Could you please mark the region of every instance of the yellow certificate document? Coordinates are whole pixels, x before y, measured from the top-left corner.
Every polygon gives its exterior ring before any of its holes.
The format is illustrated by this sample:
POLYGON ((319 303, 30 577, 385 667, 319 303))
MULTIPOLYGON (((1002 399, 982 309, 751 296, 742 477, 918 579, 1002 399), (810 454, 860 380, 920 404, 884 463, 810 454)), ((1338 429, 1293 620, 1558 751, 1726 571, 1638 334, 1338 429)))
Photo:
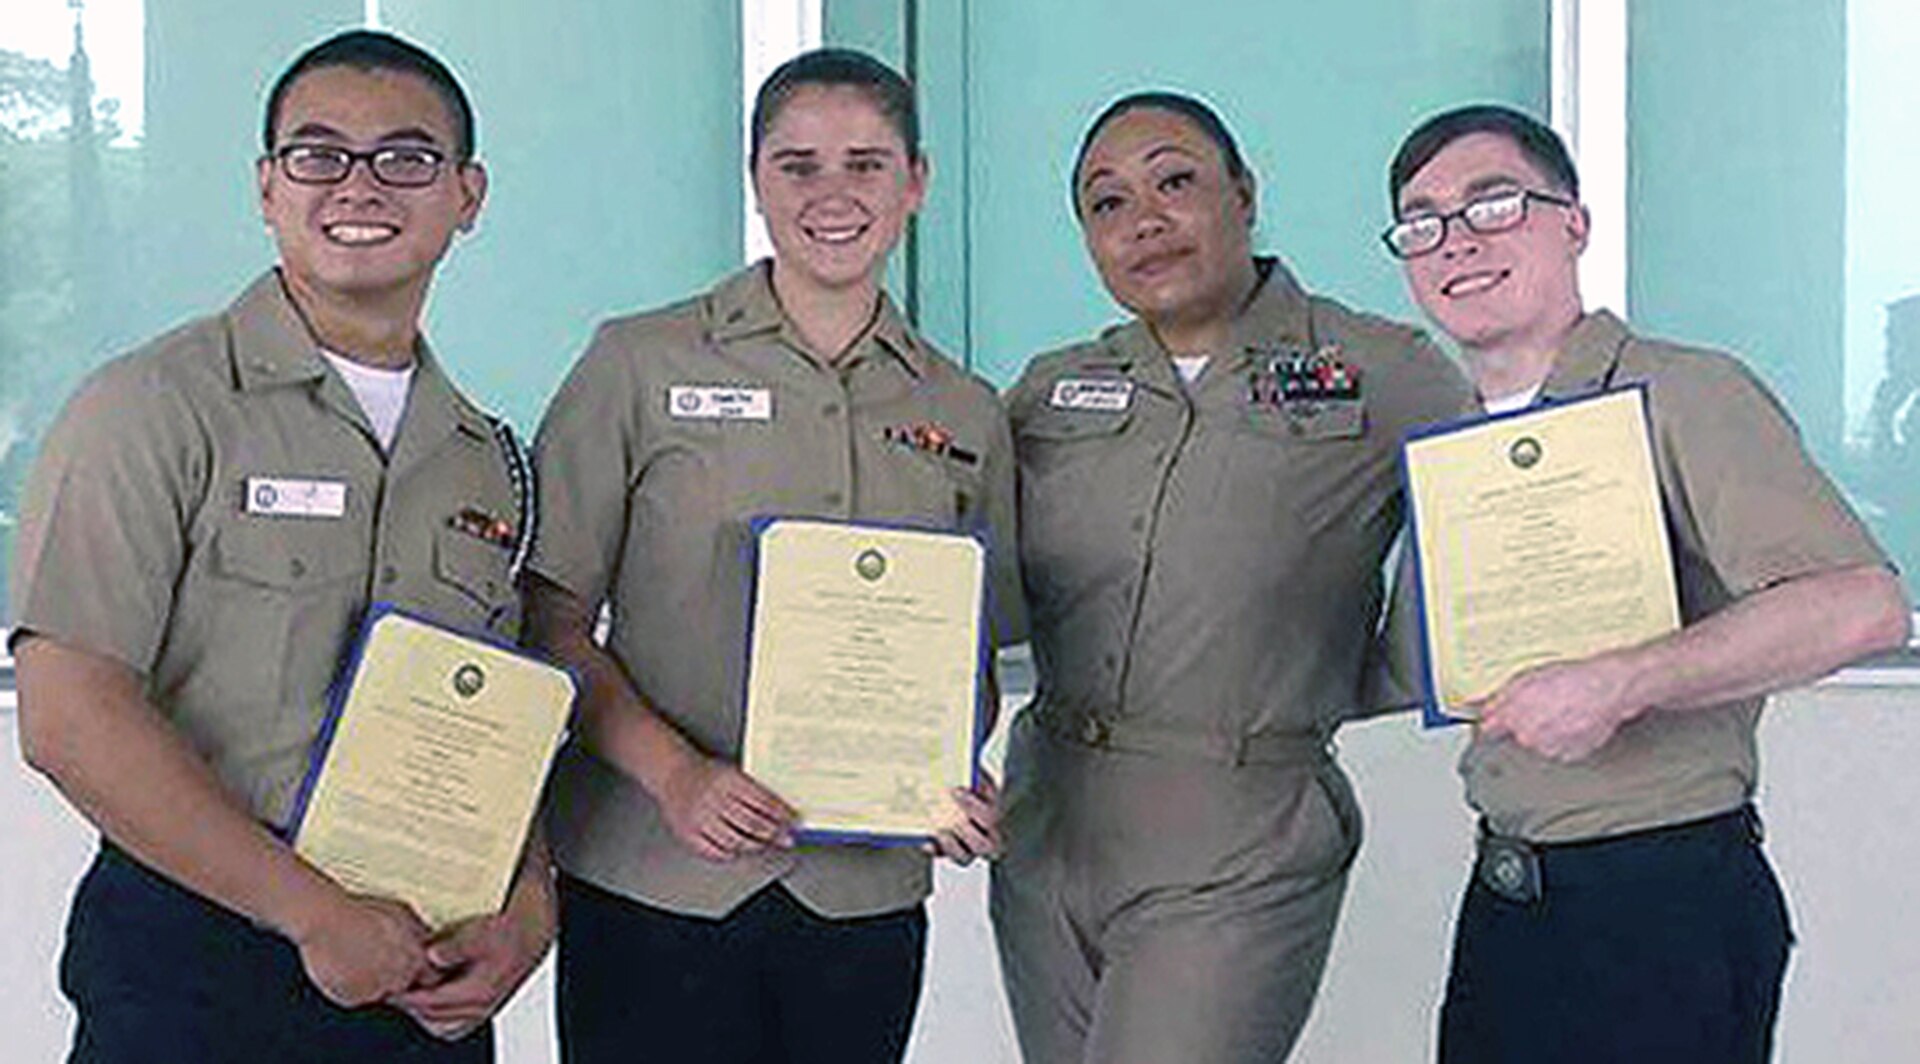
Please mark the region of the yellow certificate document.
POLYGON ((295 850, 350 891, 405 901, 434 929, 502 909, 548 770, 568 719, 576 686, 570 674, 557 667, 389 609, 376 608, 310 778, 295 833, 295 850))
POLYGON ((1633 388, 1433 432, 1409 441, 1405 448, 1431 708, 1452 717, 1472 717, 1468 702, 1492 694, 1503 682, 1528 667, 1631 645, 1671 632, 1679 623, 1676 586, 1641 388, 1633 388))
POLYGON ((983 672, 982 611, 986 551, 977 540, 963 535, 795 519, 768 521, 758 534, 743 769, 800 811, 799 835, 805 841, 907 842, 927 837, 957 815, 948 789, 973 784, 983 672))

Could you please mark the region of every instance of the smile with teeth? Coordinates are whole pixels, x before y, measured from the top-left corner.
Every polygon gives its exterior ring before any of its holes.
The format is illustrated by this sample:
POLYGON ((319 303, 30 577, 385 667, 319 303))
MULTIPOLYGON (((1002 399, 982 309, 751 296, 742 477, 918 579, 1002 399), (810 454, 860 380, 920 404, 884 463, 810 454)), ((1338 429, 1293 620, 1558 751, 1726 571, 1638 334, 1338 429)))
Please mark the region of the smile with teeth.
POLYGON ((323 227, 323 232, 333 243, 355 246, 383 243, 396 237, 399 233, 398 227, 386 223, 364 222, 344 222, 330 224, 323 227))
POLYGON ((1510 271, 1505 269, 1469 273, 1453 278, 1444 283, 1441 288, 1441 295, 1455 298, 1469 296, 1483 292, 1500 284, 1510 275, 1510 271))
POLYGON ((852 243, 864 235, 868 228, 868 224, 863 222, 838 225, 822 225, 816 224, 803 226, 803 231, 809 239, 819 243, 838 245, 852 243))

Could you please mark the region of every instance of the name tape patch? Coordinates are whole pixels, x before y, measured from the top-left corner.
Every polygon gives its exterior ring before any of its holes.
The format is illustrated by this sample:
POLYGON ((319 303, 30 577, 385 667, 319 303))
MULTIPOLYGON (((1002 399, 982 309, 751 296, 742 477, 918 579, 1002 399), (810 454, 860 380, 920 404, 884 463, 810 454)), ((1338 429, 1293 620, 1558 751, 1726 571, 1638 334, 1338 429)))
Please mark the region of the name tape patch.
POLYGON ((773 415, 772 394, 770 388, 705 385, 674 385, 669 387, 667 401, 670 416, 678 419, 770 421, 773 415))
POLYGON ((1049 405, 1055 409, 1118 412, 1127 410, 1130 406, 1134 388, 1133 382, 1127 380, 1094 378, 1070 378, 1056 381, 1050 394, 1049 405))
POLYGON ((323 518, 340 518, 346 514, 347 483, 338 480, 262 477, 247 477, 245 484, 245 511, 248 515, 323 518))

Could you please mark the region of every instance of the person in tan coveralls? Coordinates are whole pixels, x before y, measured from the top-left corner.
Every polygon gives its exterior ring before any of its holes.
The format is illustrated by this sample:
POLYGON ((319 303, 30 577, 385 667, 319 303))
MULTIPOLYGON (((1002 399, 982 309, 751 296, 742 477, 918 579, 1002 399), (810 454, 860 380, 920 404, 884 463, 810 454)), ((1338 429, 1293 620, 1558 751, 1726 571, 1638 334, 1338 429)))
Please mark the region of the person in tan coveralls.
POLYGON ((1021 554, 1039 676, 1038 700, 1015 721, 1008 763, 1004 857, 993 870, 991 907, 1019 1039, 1029 1064, 1276 1062, 1298 1037, 1317 989, 1360 835, 1359 810, 1328 745, 1335 725, 1353 711, 1382 593, 1381 564, 1403 521, 1396 448, 1407 429, 1467 410, 1471 394, 1455 366, 1417 332, 1307 293, 1280 262, 1251 253, 1256 188, 1233 140, 1212 110, 1187 97, 1150 93, 1119 99, 1092 124, 1073 172, 1072 199, 1092 257, 1110 293, 1138 317, 1089 341, 1036 357, 1008 396, 1019 462, 1021 554))

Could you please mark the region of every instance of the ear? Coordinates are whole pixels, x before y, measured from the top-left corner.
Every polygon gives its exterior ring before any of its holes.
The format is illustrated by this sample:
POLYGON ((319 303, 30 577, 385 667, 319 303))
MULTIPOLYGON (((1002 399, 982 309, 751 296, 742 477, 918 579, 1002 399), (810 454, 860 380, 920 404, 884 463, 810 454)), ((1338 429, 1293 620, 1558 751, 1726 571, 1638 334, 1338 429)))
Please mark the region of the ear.
POLYGON ((1258 205, 1257 180, 1252 170, 1248 168, 1234 183, 1238 211, 1250 233, 1257 224, 1258 205))
POLYGON ((755 213, 764 219, 765 213, 763 202, 764 198, 761 187, 761 171, 757 160, 749 160, 747 170, 749 196, 755 213))
POLYGON ((271 181, 275 163, 271 156, 263 155, 256 161, 256 178, 258 190, 258 203, 263 219, 270 218, 271 193, 271 181))
POLYGON ((1566 229, 1576 257, 1584 253, 1589 243, 1591 223, 1590 211, 1584 203, 1577 205, 1576 209, 1564 212, 1566 229))
POLYGON ((477 161, 471 161, 460 166, 457 171, 462 198, 458 219, 458 226, 461 231, 470 231, 475 224, 485 201, 488 185, 488 175, 484 165, 477 161))
POLYGON ((924 204, 933 176, 932 164, 929 157, 923 154, 909 164, 906 175, 907 211, 909 215, 917 213, 924 204))

